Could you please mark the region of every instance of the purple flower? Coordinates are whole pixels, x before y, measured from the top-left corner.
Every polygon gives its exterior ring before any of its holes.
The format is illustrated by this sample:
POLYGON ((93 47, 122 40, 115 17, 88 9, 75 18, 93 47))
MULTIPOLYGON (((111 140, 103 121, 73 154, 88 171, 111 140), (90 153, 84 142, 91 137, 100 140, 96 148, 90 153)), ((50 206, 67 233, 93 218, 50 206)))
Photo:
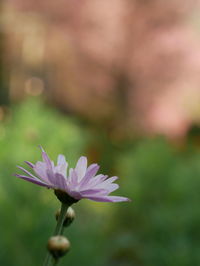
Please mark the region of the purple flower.
POLYGON ((23 168, 19 166, 17 167, 25 173, 24 175, 18 174, 14 175, 16 176, 38 185, 53 189, 56 191, 60 191, 77 201, 83 198, 101 202, 112 202, 129 201, 129 199, 125 197, 113 196, 109 196, 110 193, 118 189, 119 185, 114 183, 117 178, 116 176, 108 178, 108 176, 101 174, 96 175, 100 167, 96 164, 92 164, 87 168, 87 158, 82 156, 78 161, 75 168, 71 168, 70 167, 68 177, 67 174, 68 163, 67 163, 64 155, 58 155, 57 164, 58 165, 54 165, 54 162, 50 160, 46 152, 41 147, 43 162, 39 161, 35 164, 25 161, 32 169, 35 175, 23 168))

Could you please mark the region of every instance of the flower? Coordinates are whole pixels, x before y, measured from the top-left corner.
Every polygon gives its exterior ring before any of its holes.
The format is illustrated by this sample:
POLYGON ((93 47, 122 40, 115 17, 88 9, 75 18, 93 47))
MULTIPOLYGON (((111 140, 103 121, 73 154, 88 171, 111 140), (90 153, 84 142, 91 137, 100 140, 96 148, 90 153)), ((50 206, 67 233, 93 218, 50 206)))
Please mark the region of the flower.
POLYGON ((109 196, 110 193, 118 189, 119 185, 113 182, 119 177, 114 176, 109 178, 107 175, 100 174, 96 175, 100 167, 96 164, 92 164, 87 168, 87 158, 83 156, 79 158, 75 168, 70 168, 68 177, 67 175, 68 162, 67 163, 64 155, 58 155, 57 164, 58 165, 54 165, 54 162, 50 160, 46 152, 41 147, 43 162, 39 161, 34 164, 30 162, 26 161, 24 162, 34 171, 35 175, 23 168, 19 166, 17 167, 25 173, 25 175, 15 174, 15 176, 41 186, 47 187, 55 190, 55 193, 60 200, 60 191, 62 196, 63 194, 75 200, 73 201, 75 202, 83 198, 101 202, 112 202, 129 201, 129 199, 125 197, 115 196, 109 196))

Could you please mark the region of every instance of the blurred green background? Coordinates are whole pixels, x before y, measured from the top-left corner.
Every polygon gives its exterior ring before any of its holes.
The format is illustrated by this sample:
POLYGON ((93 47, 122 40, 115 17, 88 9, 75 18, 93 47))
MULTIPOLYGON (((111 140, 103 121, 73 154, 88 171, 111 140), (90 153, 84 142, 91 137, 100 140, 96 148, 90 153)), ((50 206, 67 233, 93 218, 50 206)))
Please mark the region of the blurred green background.
POLYGON ((74 205, 76 219, 65 233, 73 247, 59 265, 118 266, 183 266, 200 265, 200 192, 200 90, 199 21, 197 17, 199 9, 188 1, 150 1, 103 1, 61 1, 55 6, 53 1, 45 1, 41 2, 17 0, 11 0, 2 3, 0 27, 0 265, 9 266, 29 266, 42 265, 46 251, 46 244, 56 224, 54 214, 60 206, 52 191, 24 181, 13 176, 18 170, 15 165, 23 165, 24 159, 33 162, 41 159, 38 145, 42 145, 54 161, 59 153, 64 154, 72 167, 81 155, 87 156, 90 164, 96 162, 100 164, 100 172, 111 176, 118 175, 120 187, 114 194, 129 197, 133 202, 119 203, 100 203, 83 200, 74 205))
POLYGON ((14 106, 10 110, 8 120, 1 122, 0 151, 0 205, 1 221, 0 260, 3 265, 41 265, 44 256, 46 242, 55 225, 54 214, 59 207, 59 203, 51 191, 20 180, 11 175, 17 171, 16 165, 21 165, 24 160, 36 161, 40 159, 40 152, 37 145, 42 144, 52 158, 56 159, 58 153, 65 154, 72 165, 81 154, 88 154, 90 162, 94 162, 88 148, 97 142, 103 150, 99 158, 102 172, 119 175, 120 188, 118 194, 132 198, 132 203, 99 203, 83 200, 74 206, 77 215, 74 222, 66 233, 72 244, 72 249, 60 265, 175 265, 196 265, 200 262, 199 231, 200 216, 199 207, 200 167, 200 149, 191 141, 182 147, 178 147, 171 144, 162 137, 146 138, 133 141, 114 144, 108 142, 105 137, 95 135, 75 119, 65 117, 39 100, 29 99, 22 104, 14 106))

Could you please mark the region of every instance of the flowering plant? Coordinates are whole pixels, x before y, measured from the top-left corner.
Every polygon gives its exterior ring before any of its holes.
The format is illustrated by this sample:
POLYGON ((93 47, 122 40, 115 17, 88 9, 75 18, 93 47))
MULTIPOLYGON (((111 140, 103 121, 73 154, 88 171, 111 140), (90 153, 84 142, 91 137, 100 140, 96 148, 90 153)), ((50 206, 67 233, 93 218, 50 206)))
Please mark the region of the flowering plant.
MULTIPOLYGON (((79 158, 75 168, 70 168, 67 175, 68 164, 64 155, 58 155, 57 164, 55 165, 53 161, 51 161, 49 157, 42 147, 41 147, 43 161, 39 161, 34 164, 30 162, 25 161, 28 166, 33 170, 34 174, 22 167, 18 166, 25 174, 15 174, 15 176, 41 186, 48 188, 53 189, 57 197, 62 203, 57 225, 54 235, 49 241, 48 248, 55 260, 58 261, 59 257, 65 254, 63 251, 64 242, 67 246, 67 250, 69 247, 69 241, 60 237, 63 231, 63 224, 69 224, 66 220, 67 215, 70 211, 69 206, 84 198, 91 200, 102 202, 112 202, 129 201, 129 199, 125 197, 115 196, 110 196, 109 194, 119 188, 119 185, 113 182, 118 178, 115 176, 108 178, 107 175, 100 174, 96 175, 99 169, 98 163, 87 166, 87 158, 83 156, 79 158)), ((48 254, 44 265, 51 265, 51 256, 48 254)))

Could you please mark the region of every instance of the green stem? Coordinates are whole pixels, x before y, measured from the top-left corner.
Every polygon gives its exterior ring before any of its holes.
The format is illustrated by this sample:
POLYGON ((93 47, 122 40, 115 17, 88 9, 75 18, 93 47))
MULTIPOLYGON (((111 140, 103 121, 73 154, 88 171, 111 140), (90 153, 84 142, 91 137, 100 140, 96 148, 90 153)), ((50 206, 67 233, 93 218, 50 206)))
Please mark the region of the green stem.
MULTIPOLYGON (((62 203, 61 206, 61 210, 60 214, 58 218, 57 224, 53 235, 55 236, 58 235, 62 235, 63 231, 63 225, 65 218, 66 213, 69 206, 68 204, 62 203)), ((43 266, 51 266, 53 262, 53 259, 50 253, 48 252, 45 259, 43 266)))
POLYGON ((53 263, 53 266, 56 266, 58 263, 58 259, 55 259, 53 263))
POLYGON ((55 230, 54 235, 59 235, 61 234, 63 225, 67 211, 69 207, 69 205, 65 203, 62 203, 61 206, 61 210, 60 214, 58 218, 57 225, 55 230))

